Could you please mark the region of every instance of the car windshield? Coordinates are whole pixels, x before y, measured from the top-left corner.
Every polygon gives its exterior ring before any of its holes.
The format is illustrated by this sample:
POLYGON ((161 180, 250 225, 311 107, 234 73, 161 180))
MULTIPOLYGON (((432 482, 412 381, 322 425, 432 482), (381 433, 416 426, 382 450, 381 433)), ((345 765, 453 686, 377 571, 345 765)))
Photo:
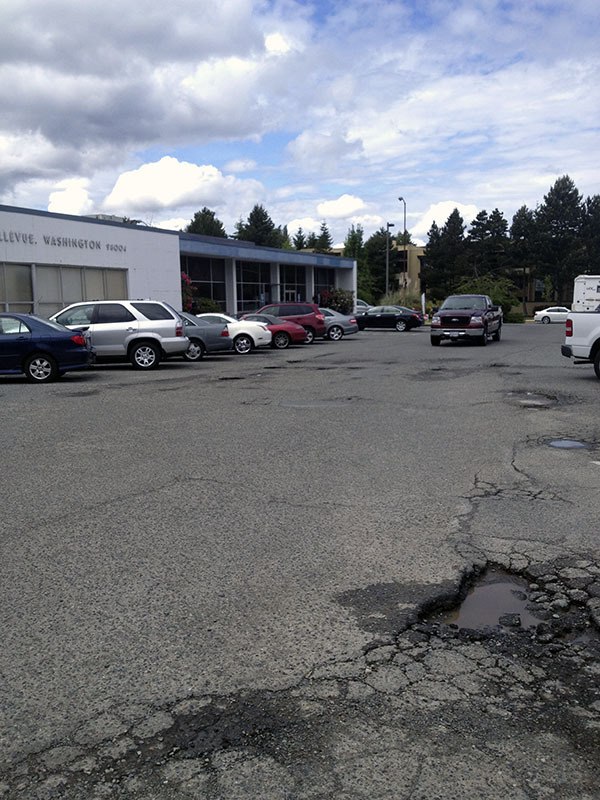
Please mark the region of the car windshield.
POLYGON ((440 310, 459 310, 482 309, 486 309, 486 303, 483 297, 476 296, 451 296, 445 300, 440 310))

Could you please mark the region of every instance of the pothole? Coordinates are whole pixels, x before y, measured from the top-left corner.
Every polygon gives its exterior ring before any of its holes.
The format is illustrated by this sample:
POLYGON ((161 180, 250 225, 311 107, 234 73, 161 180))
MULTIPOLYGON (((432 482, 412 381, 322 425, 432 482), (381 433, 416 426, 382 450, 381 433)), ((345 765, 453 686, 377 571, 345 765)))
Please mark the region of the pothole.
POLYGON ((559 401, 557 397, 553 395, 547 395, 530 391, 509 391, 508 396, 509 400, 518 405, 525 408, 540 409, 544 409, 551 408, 557 405, 559 401))
POLYGON ((592 449, 594 445, 588 442, 566 438, 561 439, 554 439, 547 442, 548 446, 559 449, 592 449))
POLYGON ((550 573, 538 577, 516 574, 491 564, 483 573, 473 576, 463 586, 456 604, 449 606, 447 601, 428 610, 420 617, 425 624, 447 625, 460 631, 498 633, 512 631, 527 632, 540 642, 549 642, 553 640, 574 641, 600 640, 597 629, 590 616, 590 604, 598 595, 600 584, 597 577, 582 569, 565 569, 562 574, 550 573))

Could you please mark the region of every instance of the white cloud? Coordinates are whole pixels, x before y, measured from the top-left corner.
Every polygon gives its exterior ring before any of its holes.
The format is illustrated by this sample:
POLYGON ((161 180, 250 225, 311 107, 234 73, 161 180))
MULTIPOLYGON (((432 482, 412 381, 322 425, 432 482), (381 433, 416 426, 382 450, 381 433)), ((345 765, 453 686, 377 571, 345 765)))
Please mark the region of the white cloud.
POLYGON ((251 195, 262 192, 262 186, 256 181, 251 180, 243 181, 232 176, 224 176, 215 166, 186 163, 169 156, 165 156, 157 162, 144 164, 137 169, 126 172, 119 176, 113 189, 103 203, 103 207, 109 211, 125 211, 134 210, 138 213, 148 211, 194 205, 221 206, 226 198, 231 199, 234 194, 251 195))
POLYGON ((224 169, 229 172, 238 173, 251 171, 256 169, 257 165, 256 161, 249 159, 238 159, 227 162, 224 166, 224 169))
POLYGON ((358 197, 353 195, 345 194, 336 199, 319 203, 317 210, 320 215, 325 218, 335 218, 342 219, 347 218, 355 214, 359 211, 365 208, 365 202, 358 197))
POLYGON ((476 205, 468 204, 467 205, 451 200, 446 200, 430 205, 428 209, 412 227, 407 223, 407 228, 413 237, 422 241, 426 240, 428 232, 434 221, 440 229, 446 222, 448 218, 455 209, 457 209, 468 227, 479 211, 476 205))
POLYGON ((56 190, 50 193, 48 205, 48 210, 52 212, 79 215, 89 214, 94 209, 94 204, 90 198, 88 189, 89 181, 85 179, 68 179, 59 183, 56 190))

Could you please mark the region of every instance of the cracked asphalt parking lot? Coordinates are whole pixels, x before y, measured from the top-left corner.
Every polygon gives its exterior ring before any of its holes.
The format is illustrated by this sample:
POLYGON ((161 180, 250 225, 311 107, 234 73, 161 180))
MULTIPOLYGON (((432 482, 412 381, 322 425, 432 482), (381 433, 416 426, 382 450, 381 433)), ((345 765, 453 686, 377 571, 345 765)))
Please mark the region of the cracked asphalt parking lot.
POLYGON ((5 800, 128 798, 132 800, 306 798, 423 800, 460 798, 593 800, 600 797, 600 563, 597 512, 600 461, 599 384, 590 368, 573 366, 560 356, 562 326, 506 326, 502 342, 485 348, 455 345, 430 348, 426 329, 405 334, 373 332, 281 352, 211 358, 197 364, 170 362, 153 374, 135 373, 126 366, 103 367, 39 388, 11 378, 0 382, 3 442, 0 692, 0 799, 5 800), (518 594, 540 622, 527 628, 517 612, 504 614, 497 625, 465 627, 444 618, 491 569, 518 577, 526 590, 518 594), (556 442, 580 442, 583 447, 555 447, 556 442))

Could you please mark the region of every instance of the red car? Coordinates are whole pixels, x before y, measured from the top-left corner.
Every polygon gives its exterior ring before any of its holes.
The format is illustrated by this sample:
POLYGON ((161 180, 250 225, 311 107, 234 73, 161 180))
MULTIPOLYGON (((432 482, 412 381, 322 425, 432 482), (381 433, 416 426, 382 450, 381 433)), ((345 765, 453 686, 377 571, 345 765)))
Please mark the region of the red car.
POLYGON ((260 308, 257 313, 268 314, 292 321, 303 326, 305 333, 305 343, 309 344, 313 343, 316 337, 324 337, 326 333, 325 319, 317 304, 302 301, 300 302, 278 302, 260 308))
POLYGON ((270 314, 258 313, 250 313, 242 316, 241 319, 260 322, 265 324, 272 335, 271 347, 277 349, 285 349, 291 344, 301 344, 305 342, 306 338, 306 331, 304 327, 294 322, 277 317, 270 314))

